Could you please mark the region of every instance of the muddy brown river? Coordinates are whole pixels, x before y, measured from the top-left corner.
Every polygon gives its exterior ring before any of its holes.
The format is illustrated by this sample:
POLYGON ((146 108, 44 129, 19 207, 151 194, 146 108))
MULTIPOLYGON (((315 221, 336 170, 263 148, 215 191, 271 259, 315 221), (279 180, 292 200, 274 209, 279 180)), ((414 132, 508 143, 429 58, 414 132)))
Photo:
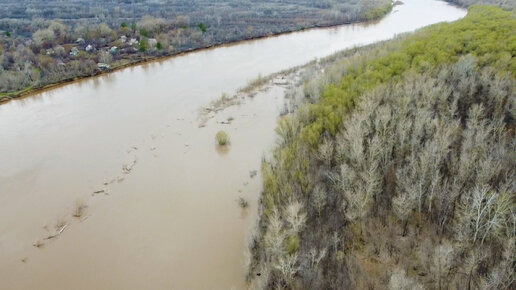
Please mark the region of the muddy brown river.
POLYGON ((0 289, 241 289, 246 287, 245 282, 247 240, 256 221, 258 199, 261 188, 260 175, 251 178, 249 172, 260 169, 260 162, 275 142, 274 128, 283 103, 283 87, 275 86, 240 105, 228 108, 208 121, 205 127, 199 128, 198 109, 226 92, 232 94, 249 80, 295 66, 349 47, 372 43, 437 22, 457 20, 467 12, 437 0, 404 0, 405 4, 394 8, 393 12, 378 22, 311 30, 206 50, 130 68, 67 85, 0 105, 0 289), (214 143, 214 134, 221 129, 227 130, 232 143, 228 150, 218 150, 214 143), (81 217, 72 217, 77 199, 87 205, 81 217), (249 209, 241 209, 236 201, 241 196, 250 202, 249 209), (229 117, 235 118, 231 125, 219 123, 229 117), (56 232, 56 225, 61 234, 55 238, 45 239, 56 232), (37 240, 40 247, 32 246, 37 240))

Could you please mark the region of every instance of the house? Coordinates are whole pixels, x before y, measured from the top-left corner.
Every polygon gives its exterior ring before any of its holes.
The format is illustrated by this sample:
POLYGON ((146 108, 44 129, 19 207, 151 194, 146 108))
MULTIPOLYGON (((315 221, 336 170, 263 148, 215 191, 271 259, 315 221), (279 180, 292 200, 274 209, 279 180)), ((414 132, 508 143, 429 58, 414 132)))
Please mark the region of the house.
POLYGON ((131 38, 129 42, 127 43, 132 46, 134 45, 138 45, 139 42, 134 38, 131 38))
POLYGON ((126 43, 127 39, 128 38, 124 35, 123 34, 120 38, 120 40, 122 43, 126 43))
POLYGON ((78 44, 82 44, 86 41, 82 38, 79 38, 74 42, 78 44))
POLYGON ((88 52, 92 51, 93 50, 93 46, 90 44, 86 46, 85 51, 88 52))
POLYGON ((118 50, 118 47, 116 46, 114 46, 110 48, 109 52, 112 54, 116 54, 118 50))
POLYGON ((157 40, 153 38, 152 38, 148 39, 148 41, 149 47, 153 48, 156 47, 157 43, 157 40))

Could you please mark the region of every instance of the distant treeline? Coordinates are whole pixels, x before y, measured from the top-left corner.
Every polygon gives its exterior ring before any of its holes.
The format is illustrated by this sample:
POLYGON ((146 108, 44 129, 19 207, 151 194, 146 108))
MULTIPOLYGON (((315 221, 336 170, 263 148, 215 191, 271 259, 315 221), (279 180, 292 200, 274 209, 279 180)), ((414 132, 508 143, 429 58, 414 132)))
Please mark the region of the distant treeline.
POLYGON ((223 43, 265 36, 317 26, 328 26, 377 18, 389 12, 392 5, 390 0, 305 0, 295 1, 279 0, 257 1, 234 0, 218 1, 196 0, 143 1, 117 0, 101 1, 79 0, 64 1, 52 0, 5 0, 0 2, 0 96, 16 95, 24 91, 65 80, 92 75, 100 71, 138 61, 145 58, 162 56, 223 43))
POLYGON ((497 6, 504 9, 509 10, 514 10, 516 7, 516 1, 514 0, 445 0, 447 1, 464 7, 468 7, 474 5, 490 5, 497 6))

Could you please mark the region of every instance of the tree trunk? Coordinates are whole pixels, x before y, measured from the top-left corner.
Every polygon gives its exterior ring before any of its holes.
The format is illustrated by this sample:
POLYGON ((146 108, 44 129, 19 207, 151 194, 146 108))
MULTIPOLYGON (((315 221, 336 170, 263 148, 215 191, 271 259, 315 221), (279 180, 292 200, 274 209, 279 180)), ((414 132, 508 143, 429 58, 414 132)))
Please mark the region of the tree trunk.
POLYGON ((408 223, 408 218, 404 223, 402 236, 405 237, 406 235, 408 223))

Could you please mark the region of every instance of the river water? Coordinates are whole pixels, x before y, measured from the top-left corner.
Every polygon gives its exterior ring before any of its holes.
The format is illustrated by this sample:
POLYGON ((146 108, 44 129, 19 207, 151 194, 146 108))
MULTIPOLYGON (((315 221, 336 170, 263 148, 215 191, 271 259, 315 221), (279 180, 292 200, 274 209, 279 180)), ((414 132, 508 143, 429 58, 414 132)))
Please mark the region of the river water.
POLYGON ((265 75, 305 63, 343 49, 387 39, 397 34, 442 21, 452 21, 463 17, 466 11, 439 1, 427 0, 407 0, 380 21, 299 32, 205 50, 129 68, 109 74, 77 82, 0 105, 0 289, 245 289, 246 241, 255 223, 257 203, 261 187, 259 175, 251 179, 249 171, 259 170, 261 159, 274 144, 274 129, 283 101, 283 89, 276 87, 216 116, 203 128, 198 127, 198 109, 226 92, 232 93, 260 74, 265 75), (214 134, 221 129, 227 130, 231 139, 229 150, 219 151, 214 143, 214 134), (45 240, 59 220, 68 225, 58 238, 45 240), (77 200, 81 200, 87 207, 81 218, 71 217, 77 200), (250 201, 250 209, 240 209, 236 201, 241 196, 250 201), (129 174, 122 173, 122 165, 136 161, 129 174), (236 119, 229 125, 217 122, 229 117, 236 119), (37 239, 44 243, 39 249, 32 245, 37 239), (106 191, 92 196, 98 190, 106 191))

